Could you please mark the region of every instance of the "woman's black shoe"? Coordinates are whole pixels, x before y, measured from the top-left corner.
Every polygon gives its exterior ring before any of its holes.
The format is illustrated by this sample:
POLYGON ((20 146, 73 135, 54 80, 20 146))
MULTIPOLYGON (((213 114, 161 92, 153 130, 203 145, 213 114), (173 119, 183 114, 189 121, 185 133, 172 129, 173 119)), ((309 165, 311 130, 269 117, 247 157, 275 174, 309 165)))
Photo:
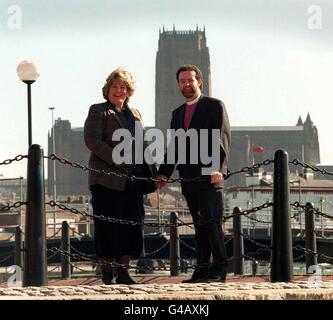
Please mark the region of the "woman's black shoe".
POLYGON ((137 284, 137 282, 132 278, 128 275, 118 275, 118 277, 116 279, 116 283, 119 284, 126 284, 128 285, 133 284, 137 284))
POLYGON ((116 283, 115 278, 117 274, 115 269, 109 265, 103 265, 101 266, 102 280, 105 285, 109 285, 114 284, 116 283))

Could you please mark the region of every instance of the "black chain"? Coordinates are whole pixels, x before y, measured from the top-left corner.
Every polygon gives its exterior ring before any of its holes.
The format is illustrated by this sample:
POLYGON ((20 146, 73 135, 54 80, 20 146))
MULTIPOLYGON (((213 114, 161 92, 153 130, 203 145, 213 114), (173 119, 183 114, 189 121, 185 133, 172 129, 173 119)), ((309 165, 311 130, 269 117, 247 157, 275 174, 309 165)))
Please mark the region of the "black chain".
POLYGON ((271 202, 267 202, 262 205, 249 209, 244 210, 239 213, 235 213, 227 216, 222 219, 225 221, 236 216, 246 216, 252 213, 254 213, 263 209, 271 207, 275 203, 271 202))
POLYGON ((189 245, 184 241, 181 239, 179 239, 180 243, 181 244, 188 248, 189 249, 193 251, 197 251, 195 250, 197 249, 189 245))
POLYGON ((269 164, 274 163, 274 160, 268 159, 267 159, 260 163, 255 164, 252 166, 247 166, 242 168, 242 169, 232 172, 229 171, 226 176, 225 179, 227 179, 231 176, 238 173, 245 173, 250 172, 254 169, 257 169, 264 166, 268 166, 269 164))
POLYGON ((315 252, 309 249, 303 247, 299 245, 294 246, 296 247, 292 247, 297 250, 305 253, 306 254, 312 254, 322 258, 327 261, 333 261, 333 257, 331 257, 321 253, 315 252))
POLYGON ((147 253, 145 253, 145 257, 150 256, 157 253, 162 250, 169 244, 170 240, 167 240, 161 247, 151 252, 147 253))
MULTIPOLYGON (((177 218, 176 219, 182 224, 186 223, 177 216, 177 218)), ((194 229, 194 227, 190 225, 186 225, 191 229, 194 229)))
POLYGON ((252 243, 260 247, 266 249, 263 251, 271 251, 273 248, 270 246, 265 245, 258 242, 257 242, 247 235, 243 233, 240 234, 244 237, 244 238, 248 240, 252 243))
POLYGON ((297 159, 293 159, 295 160, 289 161, 290 164, 299 165, 306 169, 310 169, 315 172, 319 172, 325 175, 325 174, 329 175, 333 175, 333 172, 328 171, 325 169, 319 168, 314 166, 301 161, 297 159))
POLYGON ((106 221, 112 223, 116 223, 128 225, 144 225, 154 227, 160 227, 179 226, 186 225, 191 223, 178 224, 158 223, 153 223, 139 222, 113 218, 111 217, 107 217, 103 215, 98 215, 90 214, 85 211, 80 211, 74 208, 71 208, 63 204, 56 203, 55 201, 51 201, 46 203, 46 204, 52 206, 50 207, 55 207, 55 206, 62 210, 70 211, 72 213, 84 216, 87 216, 94 219, 98 219, 102 221, 106 221))
POLYGON ((271 223, 272 222, 268 221, 261 220, 253 216, 249 216, 245 215, 245 219, 246 218, 250 220, 255 221, 260 223, 271 224, 271 223))
POLYGON ((50 201, 46 203, 52 207, 57 207, 62 210, 70 211, 71 213, 78 214, 83 216, 87 216, 94 219, 98 219, 102 221, 106 221, 112 223, 117 223, 125 225, 142 225, 154 227, 177 227, 193 225, 200 225, 211 224, 219 222, 224 222, 228 219, 236 215, 247 215, 251 213, 256 212, 264 208, 268 208, 274 204, 272 202, 268 202, 260 206, 252 208, 230 216, 219 219, 200 220, 196 222, 185 222, 172 224, 168 223, 152 223, 131 221, 122 219, 118 219, 110 217, 107 217, 103 215, 98 215, 90 214, 85 211, 80 211, 74 208, 71 208, 63 204, 60 204, 54 201, 50 201))
POLYGON ((93 257, 95 257, 95 255, 91 255, 81 252, 77 249, 71 245, 70 246, 71 250, 72 250, 76 253, 82 256, 84 256, 88 258, 93 257))
MULTIPOLYGON (((207 181, 209 178, 209 176, 201 176, 190 178, 179 178, 159 179, 148 177, 138 177, 132 174, 124 173, 125 172, 120 173, 120 172, 100 170, 87 167, 86 165, 78 164, 80 163, 70 161, 64 158, 61 158, 55 154, 51 154, 50 156, 45 156, 45 158, 52 160, 56 160, 63 164, 69 165, 75 168, 79 168, 85 171, 89 171, 102 174, 109 176, 115 176, 130 179, 131 181, 138 180, 140 181, 157 182, 173 183, 178 182, 194 182, 207 181)), ((266 166, 274 162, 274 160, 267 159, 261 163, 255 164, 252 166, 248 166, 234 172, 228 171, 227 175, 224 178, 224 180, 228 179, 231 176, 238 173, 244 173, 252 171, 253 169, 257 169, 263 166, 266 166)), ((127 169, 123 170, 127 165, 113 165, 114 169, 118 171, 128 171, 127 169)))
MULTIPOLYGON (((64 256, 75 258, 79 260, 81 259, 92 262, 96 265, 102 266, 107 265, 113 267, 120 267, 128 269, 138 270, 140 271, 144 270, 157 271, 169 271, 172 269, 169 267, 165 267, 167 266, 162 267, 144 266, 136 267, 132 265, 122 264, 120 264, 116 262, 111 262, 107 260, 99 259, 92 259, 82 255, 74 253, 71 253, 65 250, 58 248, 53 247, 47 250, 54 253, 58 253, 64 256)), ((194 269, 199 266, 184 266, 176 268, 178 270, 182 270, 186 268, 189 269, 194 269)))
POLYGON ((315 213, 314 214, 325 217, 326 218, 333 219, 333 216, 327 214, 322 212, 315 208, 311 208, 305 205, 303 205, 296 201, 292 204, 291 205, 296 208, 300 208, 304 210, 306 213, 306 210, 311 210, 315 213))
POLYGON ((207 181, 211 178, 208 176, 200 176, 192 178, 179 178, 159 179, 148 177, 139 177, 132 174, 124 173, 131 170, 126 170, 127 166, 133 166, 131 165, 113 165, 114 170, 120 171, 119 170, 124 172, 109 171, 94 169, 78 163, 67 160, 68 159, 58 157, 56 154, 52 154, 48 156, 43 157, 54 161, 55 160, 59 161, 60 163, 69 165, 75 168, 79 168, 85 171, 90 171, 96 173, 103 174, 109 176, 116 176, 122 178, 126 178, 132 181, 137 180, 137 181, 160 182, 170 183, 181 182, 194 182, 207 181))
POLYGON ((10 205, 2 206, 1 205, 1 210, 4 211, 8 211, 12 208, 18 208, 23 205, 27 205, 27 202, 16 202, 10 205))
POLYGON ((17 155, 16 157, 12 159, 8 159, 1 162, 0 161, 0 165, 7 165, 11 164, 11 163, 16 161, 20 161, 26 158, 28 158, 28 156, 26 155, 17 155))

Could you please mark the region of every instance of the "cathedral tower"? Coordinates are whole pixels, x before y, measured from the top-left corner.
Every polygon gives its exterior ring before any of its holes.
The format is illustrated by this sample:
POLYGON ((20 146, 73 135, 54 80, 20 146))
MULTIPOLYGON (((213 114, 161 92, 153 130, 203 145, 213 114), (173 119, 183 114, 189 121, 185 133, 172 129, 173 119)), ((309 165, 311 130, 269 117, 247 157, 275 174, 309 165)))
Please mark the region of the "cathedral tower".
POLYGON ((210 56, 206 41, 205 29, 199 30, 197 26, 196 30, 183 31, 175 30, 174 26, 172 31, 167 31, 163 26, 163 30, 159 32, 158 51, 156 57, 156 73, 155 96, 155 127, 159 128, 163 130, 169 128, 172 111, 185 102, 184 99, 179 91, 176 79, 176 73, 178 68, 184 64, 193 64, 199 67, 203 74, 203 93, 206 95, 211 95, 210 56))

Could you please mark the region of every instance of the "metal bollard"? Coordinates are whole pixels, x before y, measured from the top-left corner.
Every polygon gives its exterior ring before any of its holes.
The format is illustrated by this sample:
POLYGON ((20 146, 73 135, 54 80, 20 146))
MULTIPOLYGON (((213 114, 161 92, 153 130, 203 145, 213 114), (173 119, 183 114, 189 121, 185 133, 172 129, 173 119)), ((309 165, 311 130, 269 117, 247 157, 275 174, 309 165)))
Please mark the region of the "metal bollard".
MULTIPOLYGON (((313 203, 308 202, 306 203, 305 218, 305 245, 306 249, 308 249, 314 252, 317 252, 316 240, 315 225, 314 207, 313 203)), ((317 264, 317 255, 310 252, 306 252, 306 273, 308 274, 312 274, 314 270, 313 269, 311 273, 311 266, 316 266, 317 264)))
POLYGON ((170 275, 173 276, 179 276, 180 274, 180 247, 179 242, 178 227, 176 226, 178 214, 175 212, 171 212, 170 215, 170 225, 171 223, 170 230, 170 275))
POLYGON ((258 261, 254 259, 252 261, 252 275, 255 276, 256 276, 258 267, 258 261))
POLYGON ((242 233, 241 222, 241 210, 238 206, 233 209, 233 247, 234 269, 234 274, 241 275, 245 274, 244 273, 244 241, 242 233))
POLYGON ((273 198, 272 237, 271 270, 271 282, 288 282, 292 280, 293 276, 292 238, 290 214, 289 189, 289 170, 288 153, 283 150, 277 150, 275 154, 273 198))
POLYGON ((27 189, 27 204, 26 211, 25 234, 24 267, 23 286, 45 286, 48 284, 47 273, 47 260, 46 227, 45 202, 44 179, 44 155, 43 150, 40 145, 34 144, 29 147, 28 156, 27 189))
MULTIPOLYGON (((61 246, 62 250, 67 251, 65 252, 70 252, 70 242, 69 225, 67 221, 63 221, 62 224, 62 229, 61 246)), ((71 277, 71 257, 68 255, 61 255, 61 275, 62 279, 70 279, 71 277)))
POLYGON ((23 250, 24 252, 23 245, 23 232, 21 227, 19 226, 18 225, 15 229, 15 264, 23 269, 23 250))

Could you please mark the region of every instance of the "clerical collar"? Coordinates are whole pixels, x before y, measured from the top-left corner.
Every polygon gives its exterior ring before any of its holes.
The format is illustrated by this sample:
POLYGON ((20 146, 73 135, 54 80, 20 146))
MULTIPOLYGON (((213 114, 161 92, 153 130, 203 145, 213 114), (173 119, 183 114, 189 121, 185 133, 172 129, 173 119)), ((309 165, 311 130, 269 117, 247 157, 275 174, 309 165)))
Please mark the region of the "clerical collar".
POLYGON ((186 105, 192 105, 197 103, 201 97, 201 93, 196 99, 186 102, 186 105))

